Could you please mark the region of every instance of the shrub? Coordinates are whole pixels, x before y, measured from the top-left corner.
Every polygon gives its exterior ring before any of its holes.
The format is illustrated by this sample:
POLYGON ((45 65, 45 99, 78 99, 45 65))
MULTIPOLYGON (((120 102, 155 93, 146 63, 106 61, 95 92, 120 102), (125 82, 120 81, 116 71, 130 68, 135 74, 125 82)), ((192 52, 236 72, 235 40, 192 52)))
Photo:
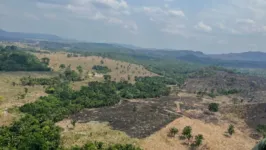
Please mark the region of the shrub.
POLYGON ((208 107, 209 110, 213 112, 218 112, 219 108, 219 104, 215 103, 210 103, 208 107))
POLYGON ((193 145, 197 146, 200 146, 202 143, 203 139, 204 139, 202 134, 198 134, 200 135, 196 135, 195 138, 195 144, 193 145))
POLYGON ((178 133, 178 129, 174 127, 170 129, 169 134, 169 135, 173 137, 178 133))
POLYGON ((235 133, 234 126, 232 125, 233 124, 229 125, 227 132, 230 134, 228 135, 233 135, 234 131, 235 133))
POLYGON ((182 132, 182 134, 186 139, 190 140, 192 138, 192 134, 191 136, 192 129, 191 126, 188 126, 184 127, 184 128, 182 132))

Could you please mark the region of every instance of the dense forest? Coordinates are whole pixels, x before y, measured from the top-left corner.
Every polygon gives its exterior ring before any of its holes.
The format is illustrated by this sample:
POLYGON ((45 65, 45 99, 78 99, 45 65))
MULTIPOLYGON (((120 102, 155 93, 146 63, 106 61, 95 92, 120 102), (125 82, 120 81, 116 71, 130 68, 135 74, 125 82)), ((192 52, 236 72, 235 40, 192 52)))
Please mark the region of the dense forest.
POLYGON ((7 46, 5 47, 0 48, 0 71, 50 71, 50 68, 48 68, 48 64, 40 61, 38 58, 31 54, 27 53, 23 51, 18 50, 17 47, 13 46, 7 46))

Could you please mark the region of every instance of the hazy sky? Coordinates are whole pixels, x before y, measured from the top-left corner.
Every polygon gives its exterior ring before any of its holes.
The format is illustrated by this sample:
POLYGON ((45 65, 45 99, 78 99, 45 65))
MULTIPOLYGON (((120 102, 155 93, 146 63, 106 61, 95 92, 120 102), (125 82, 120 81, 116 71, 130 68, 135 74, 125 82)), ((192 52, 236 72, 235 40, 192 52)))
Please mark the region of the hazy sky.
POLYGON ((55 34, 63 37, 92 42, 111 42, 128 44, 132 44, 138 46, 152 48, 160 48, 183 49, 198 50, 209 53, 218 53, 248 51, 266 51, 266 0, 0 0, 0 28, 10 31, 45 33, 55 34))

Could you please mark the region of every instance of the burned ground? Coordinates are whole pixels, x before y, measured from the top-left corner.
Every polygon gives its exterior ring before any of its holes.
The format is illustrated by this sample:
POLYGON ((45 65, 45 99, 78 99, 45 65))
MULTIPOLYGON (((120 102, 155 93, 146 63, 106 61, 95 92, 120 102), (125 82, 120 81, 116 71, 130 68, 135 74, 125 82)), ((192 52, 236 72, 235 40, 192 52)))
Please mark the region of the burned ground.
POLYGON ((250 76, 246 76, 238 74, 230 73, 221 71, 217 71, 214 75, 205 77, 191 78, 187 79, 186 83, 184 85, 183 89, 191 93, 193 93, 201 91, 211 92, 211 90, 217 91, 218 90, 226 90, 235 89, 240 91, 239 96, 240 96, 245 100, 249 102, 266 102, 264 98, 266 94, 266 79, 261 77, 250 76))
POLYGON ((126 132, 129 136, 139 138, 144 138, 150 135, 159 130, 166 125, 172 121, 180 116, 176 110, 176 106, 175 99, 168 99, 167 97, 163 97, 159 99, 134 100, 125 100, 118 104, 112 107, 99 108, 95 109, 86 109, 77 114, 73 115, 71 119, 76 120, 79 122, 87 122, 94 121, 105 122, 109 122, 113 129, 122 131, 126 132))
POLYGON ((260 125, 265 125, 266 123, 266 103, 258 103, 256 104, 235 105, 231 105, 224 107, 221 109, 221 113, 225 114, 228 113, 234 113, 239 117, 245 120, 245 121, 249 127, 256 129, 257 126, 260 125))

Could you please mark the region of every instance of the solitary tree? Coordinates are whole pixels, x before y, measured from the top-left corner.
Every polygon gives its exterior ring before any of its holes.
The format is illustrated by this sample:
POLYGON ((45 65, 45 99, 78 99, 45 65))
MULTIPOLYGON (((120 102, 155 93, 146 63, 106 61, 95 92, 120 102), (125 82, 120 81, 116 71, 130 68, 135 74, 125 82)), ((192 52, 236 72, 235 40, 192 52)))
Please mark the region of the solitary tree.
POLYGON ((183 129, 182 134, 188 141, 192 138, 191 131, 192 133, 192 129, 191 126, 187 126, 183 129))
POLYGON ((213 112, 217 112, 219 109, 219 104, 215 103, 210 103, 208 107, 209 110, 213 112))
POLYGON ((195 138, 195 146, 200 146, 202 143, 203 139, 204 139, 202 134, 198 134, 200 135, 196 135, 195 138))
POLYGON ((65 69, 66 68, 65 64, 62 64, 58 67, 61 69, 65 69))
POLYGON ((234 133, 236 131, 234 130, 234 126, 231 124, 230 124, 227 131, 231 137, 234 133))
POLYGON ((178 129, 174 127, 170 129, 169 134, 169 135, 173 137, 178 133, 178 129))

